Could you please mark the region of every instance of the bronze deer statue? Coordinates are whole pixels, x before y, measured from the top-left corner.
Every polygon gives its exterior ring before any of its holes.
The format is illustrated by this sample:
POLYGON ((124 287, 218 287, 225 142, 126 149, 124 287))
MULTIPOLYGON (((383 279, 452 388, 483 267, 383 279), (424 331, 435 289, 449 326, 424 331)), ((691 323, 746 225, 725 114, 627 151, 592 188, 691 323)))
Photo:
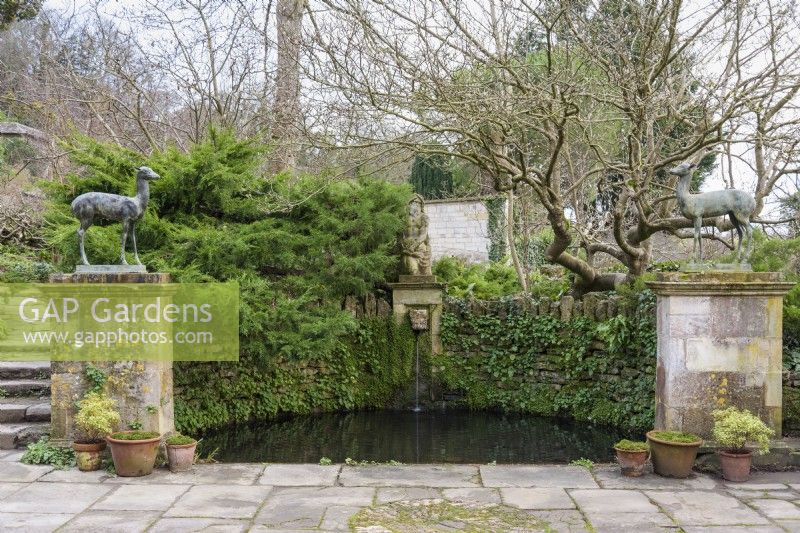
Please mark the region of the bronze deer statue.
POLYGON ((701 228, 703 218, 722 216, 727 214, 739 237, 737 249, 737 262, 746 262, 750 256, 752 244, 752 229, 750 221, 755 211, 756 203, 753 195, 741 190, 729 189, 696 194, 690 192, 690 183, 696 164, 683 163, 668 172, 679 177, 679 181, 677 189, 677 198, 680 212, 694 223, 694 237, 693 254, 695 262, 700 262, 702 258, 702 249, 701 228), (742 244, 745 236, 747 240, 746 251, 742 255, 742 244))
POLYGON ((122 222, 121 250, 120 255, 121 264, 127 265, 125 251, 128 235, 132 238, 136 264, 141 265, 136 243, 135 228, 135 223, 142 218, 149 200, 149 181, 161 177, 150 168, 144 166, 137 169, 137 192, 135 196, 131 197, 108 193, 94 192, 85 193, 75 198, 71 204, 71 210, 80 223, 77 233, 80 240, 80 253, 83 266, 90 264, 86 256, 84 242, 86 230, 91 226, 96 218, 122 222))

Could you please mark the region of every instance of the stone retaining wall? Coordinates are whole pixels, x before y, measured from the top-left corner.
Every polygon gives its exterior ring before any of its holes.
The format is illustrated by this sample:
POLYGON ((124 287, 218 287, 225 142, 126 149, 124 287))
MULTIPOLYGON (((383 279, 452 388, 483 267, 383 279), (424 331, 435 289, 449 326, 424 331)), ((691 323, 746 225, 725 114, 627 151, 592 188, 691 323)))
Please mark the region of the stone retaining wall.
MULTIPOLYGON (((554 300, 519 297, 510 300, 490 301, 446 299, 445 312, 457 317, 464 313, 464 305, 468 306, 469 314, 480 316, 497 316, 502 319, 508 315, 509 309, 535 316, 549 315, 567 322, 572 317, 583 316, 601 322, 620 314, 633 312, 624 309, 621 296, 602 294, 588 294, 581 301, 569 296, 554 300)), ((572 387, 580 384, 574 377, 570 379, 563 373, 564 362, 560 353, 545 350, 536 356, 533 368, 517 386, 522 387, 542 387, 558 391, 564 387, 572 387)), ((656 359, 654 354, 638 360, 614 358, 614 364, 601 373, 585 378, 611 384, 642 380, 655 381, 656 359)), ((800 373, 784 371, 783 377, 784 395, 784 434, 800 436, 800 373)), ((477 356, 488 357, 488 350, 497 346, 475 337, 471 351, 455 351, 453 346, 445 344, 445 355, 452 354, 459 357, 477 356)), ((594 339, 589 346, 589 356, 606 357, 607 346, 600 339, 594 339)), ((442 391, 441 399, 460 402, 463 398, 458 391, 442 391)), ((615 402, 626 401, 622 398, 608 398, 615 402)), ((469 335, 465 328, 463 334, 469 335)), ((488 386, 492 379, 487 379, 488 386)))

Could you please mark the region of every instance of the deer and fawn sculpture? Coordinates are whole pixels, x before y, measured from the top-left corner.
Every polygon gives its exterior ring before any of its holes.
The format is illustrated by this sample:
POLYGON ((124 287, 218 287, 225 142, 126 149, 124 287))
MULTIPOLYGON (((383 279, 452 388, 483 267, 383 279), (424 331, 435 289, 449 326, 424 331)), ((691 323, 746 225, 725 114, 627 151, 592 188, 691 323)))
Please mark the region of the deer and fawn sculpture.
POLYGON ((695 194, 690 192, 690 183, 696 164, 683 163, 668 172, 679 177, 679 181, 677 189, 677 199, 680 212, 694 223, 694 240, 693 253, 695 262, 700 262, 702 258, 702 247, 701 228, 703 218, 722 216, 727 214, 738 234, 739 238, 737 249, 737 262, 748 261, 751 252, 752 230, 750 222, 755 210, 756 204, 753 195, 741 190, 731 189, 695 194), (743 237, 747 239, 746 252, 742 254, 743 237))
POLYGON ((121 264, 127 265, 125 254, 126 245, 129 233, 132 239, 136 263, 141 265, 136 244, 135 227, 136 222, 141 219, 146 209, 149 199, 149 181, 161 177, 148 167, 143 166, 137 169, 137 194, 132 197, 100 192, 89 192, 76 197, 71 204, 72 213, 80 221, 80 226, 77 231, 80 241, 80 250, 81 260, 84 265, 89 265, 85 252, 84 242, 86 230, 91 226, 96 218, 122 222, 121 250, 120 254, 121 264))

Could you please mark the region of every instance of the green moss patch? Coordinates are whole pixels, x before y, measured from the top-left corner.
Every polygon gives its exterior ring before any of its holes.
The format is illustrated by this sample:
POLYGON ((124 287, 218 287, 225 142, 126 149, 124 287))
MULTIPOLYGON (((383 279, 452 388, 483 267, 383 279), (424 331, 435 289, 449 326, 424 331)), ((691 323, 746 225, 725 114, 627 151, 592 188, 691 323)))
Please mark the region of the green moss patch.
POLYGON ((141 440, 147 440, 159 437, 161 435, 157 432, 135 431, 131 432, 120 432, 114 433, 111 435, 111 439, 132 441, 141 440))
POLYGON ((465 532, 550 531, 549 525, 522 510, 497 504, 471 504, 452 502, 441 500, 421 500, 396 502, 362 510, 351 518, 350 525, 351 529, 374 527, 400 533, 455 531, 465 532))
POLYGON ((673 431, 655 431, 650 434, 656 439, 669 442, 682 443, 694 443, 702 440, 699 436, 689 433, 673 431))
POLYGON ((619 450, 636 452, 637 451, 645 451, 649 450, 649 446, 646 442, 638 441, 632 441, 627 439, 623 439, 616 443, 614 447, 619 450))
POLYGON ((166 441, 166 445, 184 445, 193 444, 197 443, 196 439, 183 435, 177 434, 169 437, 166 441))

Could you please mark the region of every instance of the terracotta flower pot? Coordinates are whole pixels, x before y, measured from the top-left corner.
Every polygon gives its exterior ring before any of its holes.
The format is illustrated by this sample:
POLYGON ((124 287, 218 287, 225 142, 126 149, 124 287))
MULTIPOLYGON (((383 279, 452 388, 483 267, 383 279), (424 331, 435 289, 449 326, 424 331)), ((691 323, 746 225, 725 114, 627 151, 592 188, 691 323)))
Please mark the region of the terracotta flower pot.
POLYGON ((184 472, 189 470, 193 464, 197 442, 188 444, 178 445, 167 444, 167 453, 170 472, 184 472))
POLYGON ((743 482, 749 480, 752 461, 752 451, 739 452, 718 450, 718 454, 721 466, 723 478, 729 481, 736 482, 743 482))
MULTIPOLYGON (((132 440, 116 439, 111 436, 107 437, 117 475, 124 477, 138 477, 148 475, 152 473, 160 442, 161 436, 146 439, 138 440, 132 440)), ((130 431, 120 433, 134 433, 130 431)))
POLYGON ((106 441, 98 441, 100 442, 86 443, 73 442, 72 448, 75 452, 76 460, 77 465, 80 471, 95 471, 100 469, 102 462, 102 453, 106 448, 106 441))
POLYGON ((654 471, 661 476, 677 478, 686 478, 691 474, 692 468, 698 452, 699 448, 702 444, 702 439, 692 443, 672 442, 659 439, 654 436, 655 431, 651 431, 647 433, 647 439, 649 443, 654 471))
POLYGON ((637 477, 641 476, 649 453, 647 450, 636 451, 626 450, 615 448, 617 460, 621 468, 623 476, 632 477, 637 477))

